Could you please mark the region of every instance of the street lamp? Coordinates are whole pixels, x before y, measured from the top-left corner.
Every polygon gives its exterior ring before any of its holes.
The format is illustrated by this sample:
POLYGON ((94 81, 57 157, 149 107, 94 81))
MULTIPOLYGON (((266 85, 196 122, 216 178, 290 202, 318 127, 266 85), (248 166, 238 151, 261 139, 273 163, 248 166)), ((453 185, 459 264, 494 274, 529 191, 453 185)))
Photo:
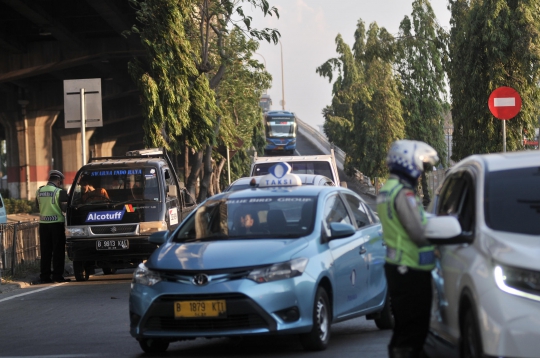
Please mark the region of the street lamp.
POLYGON ((283 53, 282 44, 280 40, 278 39, 280 45, 281 51, 281 66, 282 84, 282 100, 281 102, 282 106, 282 110, 285 110, 285 103, 284 84, 284 80, 283 61, 283 53))

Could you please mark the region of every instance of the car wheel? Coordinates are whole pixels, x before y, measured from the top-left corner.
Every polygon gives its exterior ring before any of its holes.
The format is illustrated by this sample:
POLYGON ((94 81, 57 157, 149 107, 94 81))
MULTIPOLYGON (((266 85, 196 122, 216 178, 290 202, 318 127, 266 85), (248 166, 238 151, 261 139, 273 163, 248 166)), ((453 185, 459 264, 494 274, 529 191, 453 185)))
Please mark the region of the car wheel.
POLYGON ((140 339, 139 342, 141 349, 146 353, 153 354, 164 353, 167 349, 169 345, 169 342, 161 339, 140 339))
POLYGON ((85 267, 85 263, 82 261, 74 261, 73 264, 74 275, 76 279, 76 281, 85 281, 89 279, 89 272, 85 267))
POLYGON ((394 327, 394 323, 395 323, 391 308, 391 301, 387 291, 385 302, 383 309, 380 313, 380 314, 379 318, 375 318, 374 320, 376 325, 379 329, 384 330, 393 329, 394 327))
POLYGON ((482 349, 482 345, 481 338, 477 323, 472 309, 468 309, 464 314, 464 318, 461 329, 461 341, 460 354, 461 358, 478 358, 483 357, 482 349))
POLYGON ((103 273, 104 275, 108 275, 116 273, 117 269, 115 268, 102 268, 103 273))
POLYGON ((331 314, 328 296, 325 289, 321 287, 318 287, 314 302, 313 315, 313 326, 311 332, 303 334, 300 337, 302 345, 306 351, 320 351, 326 349, 330 338, 331 314))

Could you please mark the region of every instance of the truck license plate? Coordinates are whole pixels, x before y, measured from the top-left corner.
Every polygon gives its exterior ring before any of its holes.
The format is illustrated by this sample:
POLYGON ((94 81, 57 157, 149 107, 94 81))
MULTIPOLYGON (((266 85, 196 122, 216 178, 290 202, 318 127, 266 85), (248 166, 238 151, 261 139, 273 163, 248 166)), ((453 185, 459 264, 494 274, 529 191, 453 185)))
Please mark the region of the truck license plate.
POLYGON ((226 300, 205 300, 203 301, 174 301, 174 312, 175 318, 200 318, 213 317, 226 318, 226 300))
POLYGON ((117 240, 98 240, 96 243, 96 249, 99 250, 125 250, 129 249, 129 241, 126 239, 121 240, 115 239, 117 240))

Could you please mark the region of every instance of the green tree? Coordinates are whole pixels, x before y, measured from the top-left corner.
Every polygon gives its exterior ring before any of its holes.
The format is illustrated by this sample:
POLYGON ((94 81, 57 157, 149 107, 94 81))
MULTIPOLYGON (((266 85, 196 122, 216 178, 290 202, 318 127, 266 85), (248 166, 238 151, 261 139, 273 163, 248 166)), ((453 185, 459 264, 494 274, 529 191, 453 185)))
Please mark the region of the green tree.
POLYGON ((332 81, 335 70, 339 74, 334 82, 332 105, 324 108, 325 123, 324 128, 328 138, 342 148, 347 148, 346 170, 351 175, 354 168, 371 177, 383 177, 387 175, 385 160, 390 144, 397 139, 404 137, 404 123, 401 113, 401 95, 399 91, 399 82, 393 71, 394 51, 394 39, 384 28, 380 28, 373 22, 366 33, 364 22, 359 20, 355 34, 354 54, 338 34, 336 39, 337 51, 340 57, 327 60, 316 72, 332 81))
POLYGON ((142 93, 142 98, 145 117, 145 145, 150 146, 163 146, 170 149, 175 153, 192 153, 189 160, 191 171, 187 179, 186 187, 193 197, 196 183, 202 171, 203 179, 200 187, 198 201, 204 200, 208 195, 214 171, 212 157, 219 133, 222 113, 216 99, 216 92, 226 72, 235 60, 237 51, 229 51, 227 38, 234 27, 247 37, 276 42, 280 33, 272 29, 257 30, 251 26, 252 18, 244 14, 242 5, 247 4, 260 10, 266 15, 278 14, 277 10, 269 5, 268 0, 223 0, 219 1, 203 0, 130 0, 138 9, 137 15, 138 23, 132 31, 139 34, 147 53, 146 60, 133 60, 129 66, 129 70, 142 93))
POLYGON ((500 86, 508 86, 516 89, 521 96, 523 103, 521 111, 516 117, 506 122, 507 149, 511 151, 523 148, 522 140, 525 132, 533 133, 537 122, 539 95, 540 38, 539 34, 540 10, 537 1, 497 0, 484 1, 450 0, 449 7, 451 14, 451 28, 449 42, 449 62, 447 70, 449 79, 452 104, 452 115, 454 126, 452 149, 452 159, 456 161, 474 153, 502 152, 502 121, 495 118, 490 112, 487 105, 491 92, 500 86))
MULTIPOLYGON (((399 39, 396 43, 397 47, 396 69, 400 76, 401 84, 403 114, 406 130, 406 137, 410 139, 424 141, 436 149, 442 162, 446 162, 447 147, 444 135, 444 113, 448 106, 446 102, 445 73, 443 62, 445 48, 444 43, 445 33, 436 22, 435 15, 428 0, 415 0, 412 5, 413 9, 411 17, 405 16, 400 25, 399 39)), ((422 173, 422 186, 424 197, 424 205, 428 204, 430 200, 427 182, 425 173, 422 173)))

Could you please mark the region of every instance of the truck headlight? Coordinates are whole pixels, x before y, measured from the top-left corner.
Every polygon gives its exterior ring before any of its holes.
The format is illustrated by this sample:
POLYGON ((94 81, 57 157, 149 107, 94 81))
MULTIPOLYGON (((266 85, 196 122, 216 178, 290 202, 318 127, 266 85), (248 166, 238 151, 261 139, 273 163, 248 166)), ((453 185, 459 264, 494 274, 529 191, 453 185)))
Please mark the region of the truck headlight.
POLYGON ((308 262, 308 258, 298 258, 287 262, 279 263, 272 265, 260 268, 254 269, 250 272, 247 278, 259 283, 269 282, 274 281, 286 279, 302 275, 308 262))
POLYGON ((87 233, 86 228, 84 227, 66 227, 65 231, 66 237, 81 237, 88 236, 87 233))
POLYGON ((510 294, 538 301, 540 301, 540 272, 531 270, 507 266, 499 264, 496 264, 494 270, 494 276, 497 286, 502 290, 510 294))
POLYGON ((158 272, 150 270, 146 267, 144 263, 141 263, 134 272, 133 277, 132 284, 139 284, 147 286, 152 286, 157 283, 161 281, 161 278, 158 272))

